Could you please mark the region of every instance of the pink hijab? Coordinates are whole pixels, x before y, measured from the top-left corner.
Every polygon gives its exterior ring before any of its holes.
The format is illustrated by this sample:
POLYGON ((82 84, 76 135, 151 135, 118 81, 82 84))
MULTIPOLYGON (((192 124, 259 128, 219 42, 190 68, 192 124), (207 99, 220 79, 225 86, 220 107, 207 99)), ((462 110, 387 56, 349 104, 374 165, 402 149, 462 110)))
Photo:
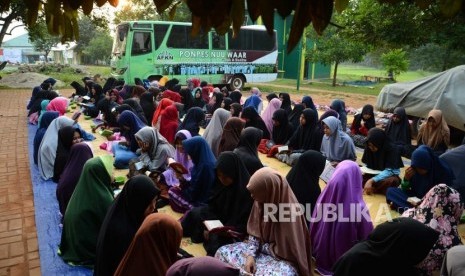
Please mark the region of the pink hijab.
POLYGON ((275 98, 270 101, 262 115, 261 115, 264 122, 270 134, 270 136, 272 136, 273 124, 273 120, 272 122, 273 115, 276 110, 280 109, 281 105, 282 102, 278 99, 280 98, 275 98))
POLYGON ((47 111, 54 111, 59 112, 59 115, 62 116, 65 114, 67 106, 68 106, 68 99, 64 97, 57 97, 50 101, 46 108, 47 111))

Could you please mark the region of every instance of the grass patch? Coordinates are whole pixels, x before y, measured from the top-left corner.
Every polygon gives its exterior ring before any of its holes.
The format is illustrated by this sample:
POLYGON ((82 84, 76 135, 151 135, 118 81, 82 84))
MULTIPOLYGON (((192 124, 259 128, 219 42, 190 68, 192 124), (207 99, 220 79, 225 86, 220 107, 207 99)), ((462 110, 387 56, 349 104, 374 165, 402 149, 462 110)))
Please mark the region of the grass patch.
MULTIPOLYGON (((359 94, 377 96, 381 90, 389 82, 374 83, 370 86, 359 86, 343 85, 344 82, 357 81, 362 80, 362 76, 368 76, 387 77, 387 74, 383 70, 366 66, 352 65, 340 65, 338 68, 337 81, 338 85, 334 87, 332 85, 332 78, 311 80, 304 80, 300 82, 301 91, 297 91, 296 85, 298 81, 290 79, 278 79, 269 83, 249 84, 243 89, 249 89, 249 87, 257 87, 261 90, 267 92, 275 92, 284 91, 295 94, 305 94, 309 90, 322 90, 343 93, 359 94), (285 87, 279 88, 280 85, 285 87)), ((435 74, 435 72, 421 71, 409 71, 401 74, 396 78, 398 82, 412 81, 435 74)))

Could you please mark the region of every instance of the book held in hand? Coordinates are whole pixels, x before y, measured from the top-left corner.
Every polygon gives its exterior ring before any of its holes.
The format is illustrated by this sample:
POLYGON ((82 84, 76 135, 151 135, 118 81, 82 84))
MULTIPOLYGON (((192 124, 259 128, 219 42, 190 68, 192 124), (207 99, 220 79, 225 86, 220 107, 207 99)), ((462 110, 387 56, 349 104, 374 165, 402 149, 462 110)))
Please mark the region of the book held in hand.
POLYGON ((407 200, 407 202, 414 206, 417 206, 421 201, 421 199, 417 197, 408 197, 407 200))
POLYGON ((172 168, 175 172, 182 174, 187 174, 188 172, 188 171, 182 164, 177 162, 172 158, 168 158, 168 166, 172 168))
POLYGON ((332 176, 335 170, 335 166, 334 168, 330 161, 326 160, 326 164, 324 169, 321 175, 320 174, 320 179, 321 179, 326 183, 328 183, 332 176))
POLYGON ((361 166, 360 169, 362 173, 362 174, 366 174, 377 175, 381 173, 383 171, 371 169, 365 166, 361 166))
POLYGON ((289 154, 290 152, 289 147, 287 146, 280 146, 282 147, 278 147, 278 153, 281 154, 289 154))

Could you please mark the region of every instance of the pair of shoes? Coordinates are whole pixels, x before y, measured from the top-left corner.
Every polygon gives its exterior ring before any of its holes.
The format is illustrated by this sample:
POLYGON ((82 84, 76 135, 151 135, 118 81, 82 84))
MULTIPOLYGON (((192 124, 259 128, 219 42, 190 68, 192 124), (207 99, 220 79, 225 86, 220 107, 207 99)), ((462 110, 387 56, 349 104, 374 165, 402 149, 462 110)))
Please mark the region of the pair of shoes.
POLYGON ((167 205, 169 204, 169 200, 164 198, 161 198, 157 200, 156 204, 156 208, 158 209, 162 208, 167 205))

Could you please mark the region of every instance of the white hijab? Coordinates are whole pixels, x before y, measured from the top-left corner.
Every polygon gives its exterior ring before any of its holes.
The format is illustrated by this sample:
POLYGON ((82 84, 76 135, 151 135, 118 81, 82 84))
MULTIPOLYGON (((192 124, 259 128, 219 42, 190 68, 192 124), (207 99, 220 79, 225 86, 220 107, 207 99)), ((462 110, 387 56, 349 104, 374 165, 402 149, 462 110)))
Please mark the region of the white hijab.
POLYGON ((41 143, 39 147, 38 154, 38 165, 40 174, 43 179, 47 180, 53 177, 54 170, 54 166, 58 142, 58 131, 62 128, 68 126, 72 126, 75 122, 69 118, 64 116, 60 116, 52 121, 45 133, 41 143))
POLYGON ((218 149, 221 138, 223 131, 223 129, 227 121, 231 116, 230 112, 222 108, 218 108, 214 113, 203 135, 203 137, 207 142, 216 158, 218 155, 218 149))

